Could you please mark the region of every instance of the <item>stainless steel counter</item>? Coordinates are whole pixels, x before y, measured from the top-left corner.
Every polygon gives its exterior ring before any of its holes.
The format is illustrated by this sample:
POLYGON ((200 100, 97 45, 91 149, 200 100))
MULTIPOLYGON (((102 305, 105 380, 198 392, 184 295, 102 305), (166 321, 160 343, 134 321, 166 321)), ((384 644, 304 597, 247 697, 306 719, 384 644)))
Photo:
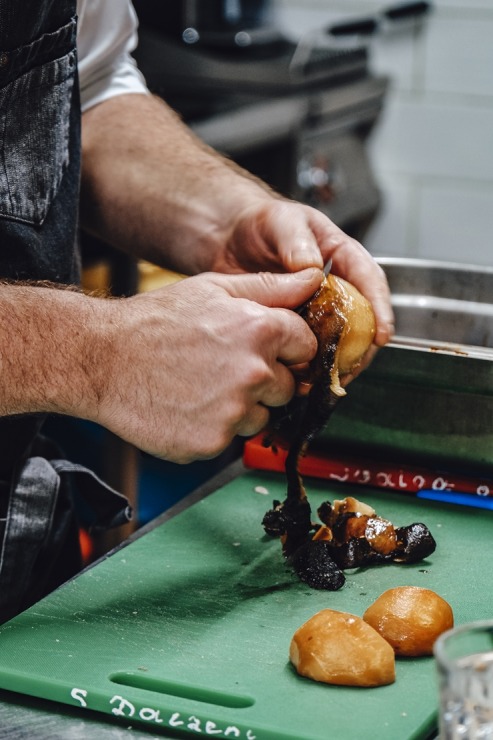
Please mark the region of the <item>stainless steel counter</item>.
MULTIPOLYGON (((72 711, 67 707, 31 697, 26 697, 0 690, 0 738, 8 738, 8 740, 88 740, 121 740, 131 738, 148 739, 157 735, 128 725, 128 722, 121 726, 99 714, 88 712, 83 715, 79 712, 72 711)), ((158 735, 160 740, 170 736, 158 735)))

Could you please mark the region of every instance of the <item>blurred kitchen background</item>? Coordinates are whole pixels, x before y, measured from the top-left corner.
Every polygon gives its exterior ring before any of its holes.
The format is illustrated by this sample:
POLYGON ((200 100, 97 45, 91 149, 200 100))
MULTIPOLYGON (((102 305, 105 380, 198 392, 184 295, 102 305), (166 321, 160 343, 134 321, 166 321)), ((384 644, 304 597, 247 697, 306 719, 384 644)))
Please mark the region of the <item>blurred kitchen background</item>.
MULTIPOLYGON (((387 87, 381 110, 363 134, 365 151, 380 198, 377 213, 354 235, 363 236, 365 245, 376 255, 401 256, 492 265, 493 257, 491 242, 493 199, 493 7, 491 0, 435 0, 429 3, 411 2, 382 3, 369 0, 177 0, 165 3, 160 0, 135 0, 143 27, 143 51, 137 52, 151 85, 155 84, 172 103, 184 104, 186 120, 191 100, 200 100, 217 71, 232 66, 229 93, 249 87, 234 81, 235 69, 240 79, 242 64, 249 61, 255 72, 258 94, 271 101, 297 91, 265 86, 273 60, 264 56, 264 73, 260 48, 274 48, 277 33, 305 49, 311 44, 339 49, 365 49, 367 73, 375 79, 387 79, 387 87), (184 82, 186 75, 164 55, 161 67, 159 49, 153 47, 156 37, 174 33, 176 42, 189 49, 189 57, 202 54, 216 63, 213 69, 205 66, 195 83, 184 82), (234 49, 227 45, 227 28, 253 29, 251 45, 234 49), (189 38, 194 28, 182 32, 190 21, 200 30, 201 39, 189 38), (181 93, 168 82, 174 74, 181 93), (372 29, 367 22, 377 19, 378 27, 372 29), (222 36, 210 32, 222 28, 222 36)), ((344 165, 355 164, 353 152, 347 152, 346 161, 328 176, 337 193, 341 179, 352 177, 344 165)), ((319 72, 318 87, 329 91, 329 99, 335 100, 345 80, 330 79, 328 60, 325 84, 319 72)), ((257 110, 257 125, 250 128, 251 137, 256 137, 263 111, 257 110)), ((222 78, 210 91, 226 93, 226 84, 222 78)), ((298 86, 298 92, 310 94, 312 83, 298 86)), ((308 165, 322 170, 327 163, 312 160, 308 165)), ((212 143, 221 148, 221 138, 212 134, 212 143)), ((302 198, 307 194, 291 188, 291 195, 302 198)), ((363 180, 371 174, 359 171, 355 179, 363 180)), ((210 126, 197 127, 207 135, 212 131, 210 126)), ((286 156, 285 151, 277 160, 278 169, 286 156)), ((359 74, 352 74, 345 81, 353 83, 359 74)), ((348 193, 340 192, 341 199, 348 200, 348 193)), ((273 125, 266 112, 266 126, 273 125)), ((337 221, 338 211, 328 213, 337 221)), ((238 123, 230 120, 230 132, 238 123)), ((318 146, 318 159, 324 158, 318 146)))
MULTIPOLYGON (((368 149, 375 175, 382 192, 382 207, 365 240, 365 245, 375 254, 402 256, 492 265, 493 191, 493 4, 490 0, 435 0, 425 23, 415 32, 390 33, 374 37, 370 47, 371 67, 374 73, 389 76, 390 84, 385 107, 368 143, 368 149)), ((352 15, 356 17, 379 12, 383 4, 369 0, 276 0, 276 11, 281 27, 294 38, 307 31, 352 15)))

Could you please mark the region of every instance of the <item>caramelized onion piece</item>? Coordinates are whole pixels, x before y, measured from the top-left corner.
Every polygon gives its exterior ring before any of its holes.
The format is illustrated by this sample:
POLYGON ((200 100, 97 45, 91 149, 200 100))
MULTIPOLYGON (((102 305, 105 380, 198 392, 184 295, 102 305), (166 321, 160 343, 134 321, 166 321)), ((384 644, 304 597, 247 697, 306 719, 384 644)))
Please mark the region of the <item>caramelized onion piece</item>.
POLYGON ((284 502, 274 501, 274 507, 264 515, 263 523, 266 534, 281 538, 283 553, 300 579, 313 588, 332 590, 340 589, 346 580, 342 570, 391 562, 402 563, 412 563, 424 559, 434 552, 436 543, 428 528, 423 523, 414 523, 405 527, 395 528, 392 522, 377 515, 373 508, 349 496, 342 501, 324 502, 317 510, 322 526, 310 521, 310 507, 306 498, 293 504, 289 499, 284 502))

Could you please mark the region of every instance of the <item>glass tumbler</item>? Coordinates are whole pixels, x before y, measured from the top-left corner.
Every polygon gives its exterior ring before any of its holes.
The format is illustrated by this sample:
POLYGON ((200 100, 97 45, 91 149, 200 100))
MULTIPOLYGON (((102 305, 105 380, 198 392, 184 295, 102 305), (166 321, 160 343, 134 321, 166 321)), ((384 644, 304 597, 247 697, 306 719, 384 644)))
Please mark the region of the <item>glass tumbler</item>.
POLYGON ((493 620, 465 624, 443 633, 436 641, 434 651, 439 677, 439 694, 440 698, 439 719, 440 740, 493 740, 493 620))

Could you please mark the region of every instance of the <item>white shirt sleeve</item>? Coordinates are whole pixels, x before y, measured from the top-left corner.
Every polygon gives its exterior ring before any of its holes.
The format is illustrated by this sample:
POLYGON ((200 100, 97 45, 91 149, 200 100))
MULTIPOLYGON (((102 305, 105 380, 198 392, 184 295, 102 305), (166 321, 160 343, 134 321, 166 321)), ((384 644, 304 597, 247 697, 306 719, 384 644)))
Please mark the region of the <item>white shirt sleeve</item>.
POLYGON ((145 94, 149 92, 144 79, 131 55, 137 44, 137 29, 138 23, 135 11, 130 0, 77 0, 79 77, 81 92, 81 106, 83 111, 111 97, 126 93, 138 93, 145 94))

